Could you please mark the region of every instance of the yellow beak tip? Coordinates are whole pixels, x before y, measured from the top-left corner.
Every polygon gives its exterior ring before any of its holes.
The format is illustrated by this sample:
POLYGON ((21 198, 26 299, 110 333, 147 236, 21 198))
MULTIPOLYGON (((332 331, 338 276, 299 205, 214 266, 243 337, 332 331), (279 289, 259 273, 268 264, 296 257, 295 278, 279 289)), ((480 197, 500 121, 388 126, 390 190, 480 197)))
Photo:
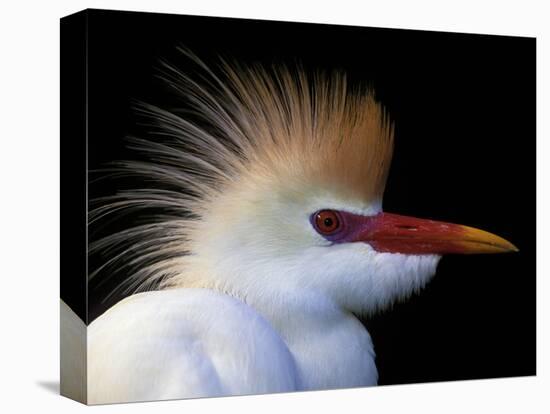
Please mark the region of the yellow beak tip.
POLYGON ((465 226, 463 226, 464 231, 467 241, 466 243, 471 250, 472 253, 500 253, 519 252, 519 249, 513 244, 507 240, 501 237, 483 230, 465 226))

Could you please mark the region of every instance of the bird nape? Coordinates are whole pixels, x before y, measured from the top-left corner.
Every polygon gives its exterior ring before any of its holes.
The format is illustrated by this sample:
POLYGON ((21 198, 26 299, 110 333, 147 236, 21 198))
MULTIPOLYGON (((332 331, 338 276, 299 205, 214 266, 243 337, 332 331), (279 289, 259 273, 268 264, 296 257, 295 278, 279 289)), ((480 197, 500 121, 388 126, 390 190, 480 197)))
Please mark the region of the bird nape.
POLYGON ((222 60, 214 70, 185 49, 180 50, 201 74, 193 77, 164 62, 161 76, 181 101, 181 107, 169 111, 146 103, 136 109, 146 119, 150 132, 147 138, 129 138, 130 147, 141 155, 140 159, 115 163, 107 170, 114 175, 129 177, 142 186, 97 200, 88 220, 91 225, 128 213, 147 216, 147 220, 91 243, 89 254, 108 258, 90 277, 91 282, 104 277, 106 272, 128 274, 119 288, 132 293, 90 324, 88 334, 88 402, 99 403, 323 389, 377 385, 374 349, 368 332, 355 315, 368 315, 418 290, 432 277, 442 254, 497 253, 517 250, 512 244, 496 235, 469 227, 382 212, 382 196, 392 154, 394 129, 391 121, 370 90, 349 87, 344 73, 309 73, 298 66, 247 67, 222 60))

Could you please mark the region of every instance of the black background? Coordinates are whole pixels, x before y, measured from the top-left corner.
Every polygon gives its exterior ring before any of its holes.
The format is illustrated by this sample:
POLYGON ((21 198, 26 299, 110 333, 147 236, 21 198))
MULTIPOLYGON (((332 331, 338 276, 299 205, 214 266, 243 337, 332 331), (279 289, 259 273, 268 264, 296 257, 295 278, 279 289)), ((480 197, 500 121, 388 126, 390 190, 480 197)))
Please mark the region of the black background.
MULTIPOLYGON (((347 72, 352 82, 368 83, 374 88, 396 123, 396 148, 384 199, 385 211, 472 225, 498 234, 518 245, 520 253, 483 256, 449 256, 442 259, 435 278, 422 293, 365 322, 374 340, 381 384, 386 384, 528 375, 535 374, 535 39, 411 31, 135 13, 90 11, 88 15, 89 74, 89 170, 100 168, 108 161, 132 158, 124 146, 123 137, 140 129, 132 107, 135 100, 170 105, 165 86, 156 78, 160 58, 175 62, 179 60, 175 47, 183 44, 209 63, 220 53, 244 63, 301 62, 307 69, 340 69, 347 72)), ((114 283, 89 287, 89 322, 121 298, 101 302, 114 283)), ((118 186, 115 182, 90 183, 90 197, 113 193, 118 186)), ((115 221, 110 228, 90 232, 91 239, 129 224, 115 221)), ((100 262, 90 261, 90 270, 100 262)))

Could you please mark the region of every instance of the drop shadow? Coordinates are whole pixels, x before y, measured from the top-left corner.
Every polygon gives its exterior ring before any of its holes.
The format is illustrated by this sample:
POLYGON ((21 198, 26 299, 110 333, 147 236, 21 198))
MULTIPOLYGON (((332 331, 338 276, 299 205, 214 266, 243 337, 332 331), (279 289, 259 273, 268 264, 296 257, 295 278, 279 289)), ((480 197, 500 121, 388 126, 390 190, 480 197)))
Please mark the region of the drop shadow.
POLYGON ((51 380, 53 381, 37 381, 36 384, 40 387, 49 392, 52 393, 59 395, 60 393, 60 385, 59 381, 51 380))

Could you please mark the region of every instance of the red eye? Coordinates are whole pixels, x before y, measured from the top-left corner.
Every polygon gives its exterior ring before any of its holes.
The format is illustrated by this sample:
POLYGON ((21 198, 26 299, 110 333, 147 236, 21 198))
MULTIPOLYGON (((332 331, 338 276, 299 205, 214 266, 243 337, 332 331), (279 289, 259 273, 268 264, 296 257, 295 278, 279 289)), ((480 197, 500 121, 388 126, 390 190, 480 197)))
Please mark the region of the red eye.
POLYGON ((329 210, 323 210, 316 213, 314 218, 315 226, 319 233, 326 235, 332 234, 340 228, 340 223, 338 215, 335 211, 329 210))

